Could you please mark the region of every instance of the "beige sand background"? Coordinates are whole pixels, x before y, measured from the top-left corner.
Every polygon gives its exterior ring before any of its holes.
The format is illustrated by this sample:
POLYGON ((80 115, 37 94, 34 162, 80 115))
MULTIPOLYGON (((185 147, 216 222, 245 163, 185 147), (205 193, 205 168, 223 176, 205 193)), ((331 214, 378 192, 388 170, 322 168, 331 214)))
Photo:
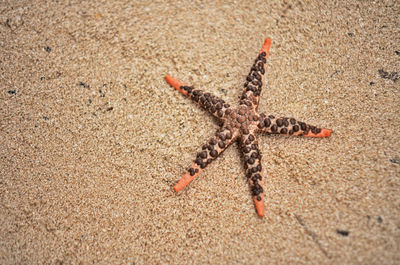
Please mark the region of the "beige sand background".
POLYGON ((400 264, 400 144, 399 137, 400 1, 276 1, 217 1, 148 2, 136 1, 1 1, 0 6, 0 147, 0 264, 134 263, 144 264, 400 264), (263 171, 266 194, 266 216, 262 220, 256 215, 237 145, 233 145, 181 193, 175 194, 172 188, 194 158, 198 149, 219 127, 212 117, 171 88, 164 80, 166 73, 208 91, 236 105, 245 78, 266 36, 273 40, 259 111, 271 114, 292 116, 312 124, 333 129, 333 136, 327 140, 261 135, 258 142, 263 155, 263 171))

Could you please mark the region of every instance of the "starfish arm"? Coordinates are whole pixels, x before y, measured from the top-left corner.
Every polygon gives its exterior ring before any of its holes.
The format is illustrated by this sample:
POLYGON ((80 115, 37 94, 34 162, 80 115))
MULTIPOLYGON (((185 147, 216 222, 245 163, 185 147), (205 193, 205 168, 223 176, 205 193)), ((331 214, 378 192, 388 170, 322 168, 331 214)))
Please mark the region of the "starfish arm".
POLYGON ((235 141, 237 136, 233 134, 233 129, 227 126, 217 131, 216 135, 210 139, 207 143, 202 146, 201 150, 197 153, 196 158, 188 170, 184 175, 173 188, 177 192, 183 189, 200 174, 203 169, 214 160, 230 145, 235 141))
POLYGON ((258 125, 259 131, 266 133, 273 134, 278 134, 299 136, 314 137, 328 137, 332 134, 330 129, 320 128, 297 120, 293 118, 281 117, 276 117, 272 115, 267 116, 264 114, 260 114, 260 117, 258 125))
POLYGON ((266 60, 267 60, 271 44, 271 39, 267 38, 264 43, 247 77, 246 76, 246 81, 244 85, 244 88, 241 99, 240 104, 243 104, 254 107, 254 109, 257 109, 260 96, 262 89, 266 65, 266 60))
POLYGON ((168 75, 167 74, 166 80, 169 84, 181 93, 190 99, 217 118, 220 119, 224 116, 226 110, 231 106, 225 102, 225 101, 210 93, 202 91, 203 90, 194 89, 193 86, 190 86, 168 75))
POLYGON ((262 168, 261 163, 261 155, 258 146, 257 140, 254 134, 249 133, 248 135, 243 135, 240 139, 240 144, 244 157, 246 176, 248 178, 252 193, 253 199, 255 206, 257 212, 260 217, 264 216, 264 201, 262 179, 261 172, 262 168))

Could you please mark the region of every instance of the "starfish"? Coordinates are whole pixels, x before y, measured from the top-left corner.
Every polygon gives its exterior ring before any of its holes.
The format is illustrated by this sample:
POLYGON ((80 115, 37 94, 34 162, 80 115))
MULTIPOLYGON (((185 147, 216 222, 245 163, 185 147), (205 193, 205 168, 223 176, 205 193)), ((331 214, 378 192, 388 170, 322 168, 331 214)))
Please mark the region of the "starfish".
POLYGON ((290 136, 323 137, 329 137, 332 130, 316 127, 292 118, 280 117, 258 113, 258 108, 266 66, 266 62, 269 52, 271 44, 271 40, 267 37, 245 81, 242 95, 238 107, 234 107, 212 94, 195 88, 180 81, 168 75, 165 77, 167 82, 178 91, 192 100, 219 120, 221 125, 214 136, 206 143, 201 148, 197 154, 196 158, 187 171, 174 187, 175 192, 181 191, 192 181, 214 160, 228 147, 237 140, 244 157, 246 175, 250 185, 254 203, 257 213, 260 217, 264 217, 264 202, 262 178, 261 173, 262 169, 261 160, 261 153, 259 149, 256 133, 279 134, 290 136))

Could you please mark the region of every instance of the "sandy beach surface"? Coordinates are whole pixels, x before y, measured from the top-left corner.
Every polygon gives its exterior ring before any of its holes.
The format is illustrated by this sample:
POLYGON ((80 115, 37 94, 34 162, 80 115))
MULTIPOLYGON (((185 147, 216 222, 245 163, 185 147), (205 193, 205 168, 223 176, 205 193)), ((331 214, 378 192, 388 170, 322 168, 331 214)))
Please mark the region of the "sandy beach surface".
POLYGON ((0 264, 336 264, 400 264, 400 1, 41 1, 0 1, 0 264), (259 135, 265 194, 265 218, 259 218, 255 211, 238 145, 234 144, 204 170, 200 176, 181 192, 175 194, 173 187, 190 165, 199 149, 219 127, 214 118, 168 85, 163 77, 168 74, 196 87, 206 90, 234 105, 238 103, 245 78, 266 36, 272 41, 259 108, 260 112, 295 118, 333 131, 331 138, 309 138, 259 135))

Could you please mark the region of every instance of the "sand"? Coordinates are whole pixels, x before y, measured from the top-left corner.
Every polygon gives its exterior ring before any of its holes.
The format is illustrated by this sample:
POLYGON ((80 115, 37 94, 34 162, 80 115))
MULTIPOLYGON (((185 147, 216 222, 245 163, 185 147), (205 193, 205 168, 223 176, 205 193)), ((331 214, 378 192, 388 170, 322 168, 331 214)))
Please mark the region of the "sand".
POLYGON ((7 1, 0 4, 0 264, 205 264, 400 264, 400 143, 399 139, 400 109, 400 1, 268 1, 194 1, 172 2, 134 1, 7 1), (182 192, 175 194, 172 188, 192 162, 199 147, 213 135, 218 126, 214 118, 174 90, 163 80, 166 74, 213 93, 234 105, 238 102, 244 80, 266 36, 273 40, 259 108, 261 112, 292 117, 333 130, 331 138, 321 139, 259 135, 259 146, 262 153, 266 214, 261 220, 256 214, 237 144, 231 146, 182 192))

